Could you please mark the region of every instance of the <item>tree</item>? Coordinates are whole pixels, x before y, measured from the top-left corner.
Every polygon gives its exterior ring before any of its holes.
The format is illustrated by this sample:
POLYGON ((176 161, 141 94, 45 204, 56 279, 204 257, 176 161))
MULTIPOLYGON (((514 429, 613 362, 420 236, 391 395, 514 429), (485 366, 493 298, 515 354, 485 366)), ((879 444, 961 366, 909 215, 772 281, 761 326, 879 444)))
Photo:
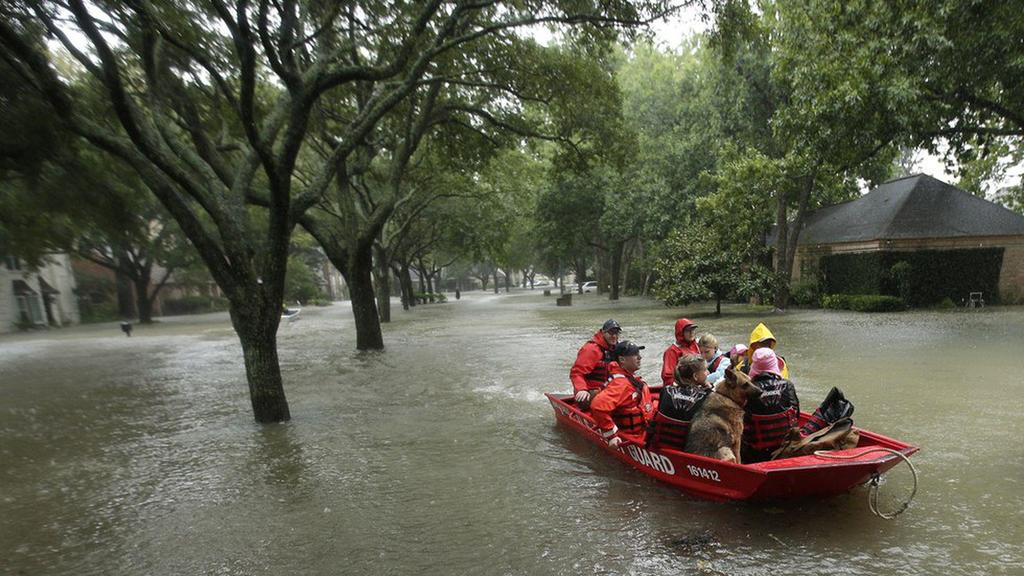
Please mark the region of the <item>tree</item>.
POLYGON ((0 54, 30 88, 43 96, 65 129, 131 165, 188 237, 231 304, 231 319, 242 345, 254 417, 262 423, 289 419, 276 348, 290 235, 295 224, 321 199, 338 176, 347 178, 346 164, 386 115, 417 90, 431 66, 482 37, 519 26, 559 22, 613 25, 635 23, 661 4, 616 5, 610 10, 575 2, 525 3, 499 9, 490 3, 413 3, 395 6, 370 3, 344 5, 315 2, 238 2, 231 7, 223 0, 202 4, 161 1, 108 4, 100 17, 84 0, 27 1, 5 5, 0 18, 0 54), (305 148, 311 118, 324 95, 363 101, 335 124, 329 150, 320 161, 305 148), (38 32, 42 31, 71 55, 86 78, 75 82, 57 74, 38 32), (100 90, 109 100, 109 122, 83 111, 76 96, 87 90, 100 90), (252 214, 248 202, 268 208, 260 214, 252 214), (87 40, 84 49, 71 40, 72 34, 87 40), (372 93, 359 88, 374 85, 372 93))

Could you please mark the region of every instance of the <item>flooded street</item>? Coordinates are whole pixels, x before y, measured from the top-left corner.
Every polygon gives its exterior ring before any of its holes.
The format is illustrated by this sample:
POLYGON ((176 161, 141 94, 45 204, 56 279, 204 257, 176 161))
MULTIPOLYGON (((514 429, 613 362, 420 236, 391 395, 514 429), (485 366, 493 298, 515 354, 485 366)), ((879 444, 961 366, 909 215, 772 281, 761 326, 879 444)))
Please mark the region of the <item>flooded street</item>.
MULTIPOLYGON (((590 294, 561 309, 536 291, 505 296, 476 292, 453 302, 394 312, 395 322, 385 327, 386 353, 356 353, 352 314, 345 304, 303 311, 301 320, 281 325, 278 344, 293 421, 264 427, 252 421, 239 345, 225 314, 167 320, 125 339, 114 325, 0 337, 0 570, 5 574, 171 575, 176 574, 868 574, 1024 575, 1024 428, 1022 424, 1024 307, 878 314, 808 311, 774 315, 729 308, 720 320, 700 308, 685 311, 727 346, 741 340, 763 319, 778 337, 805 410, 812 410, 834 384, 856 404, 856 425, 921 446, 914 459, 921 478, 913 507, 893 522, 871 515, 864 487, 828 501, 787 504, 724 504, 696 500, 635 472, 556 424, 544 391, 569 391, 567 373, 578 348, 608 316, 621 322, 627 338, 647 346, 641 373, 654 385, 678 311, 636 298, 613 303, 590 294)), ((882 495, 904 496, 911 483, 906 466, 889 475, 882 495)))

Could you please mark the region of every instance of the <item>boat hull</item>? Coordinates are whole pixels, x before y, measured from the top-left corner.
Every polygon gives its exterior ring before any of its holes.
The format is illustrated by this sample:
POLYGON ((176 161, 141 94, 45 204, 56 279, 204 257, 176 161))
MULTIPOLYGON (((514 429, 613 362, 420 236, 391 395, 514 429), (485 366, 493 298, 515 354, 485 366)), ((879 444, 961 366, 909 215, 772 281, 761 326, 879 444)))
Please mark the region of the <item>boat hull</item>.
MULTIPOLYGON (((844 493, 891 468, 901 460, 897 455, 880 450, 868 451, 871 447, 893 449, 908 457, 919 448, 858 428, 862 439, 856 448, 828 453, 843 459, 814 455, 750 464, 735 464, 669 449, 652 450, 636 444, 612 447, 603 439, 590 415, 575 408, 571 396, 547 393, 557 421, 623 462, 645 474, 699 497, 716 500, 758 501, 829 497, 844 493)), ((802 420, 809 416, 804 412, 802 420)))

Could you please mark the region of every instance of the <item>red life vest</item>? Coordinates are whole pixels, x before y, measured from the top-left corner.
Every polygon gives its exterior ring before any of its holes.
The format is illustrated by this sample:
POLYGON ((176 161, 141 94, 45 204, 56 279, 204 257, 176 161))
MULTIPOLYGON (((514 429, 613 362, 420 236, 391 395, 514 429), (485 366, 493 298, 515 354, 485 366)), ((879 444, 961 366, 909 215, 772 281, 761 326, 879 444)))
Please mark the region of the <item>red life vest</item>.
MULTIPOLYGON (((746 405, 743 435, 743 443, 754 452, 753 457, 755 461, 766 459, 768 454, 781 446, 790 428, 797 427, 799 422, 799 403, 793 383, 772 373, 765 373, 754 379, 754 383, 763 390, 761 397, 751 401, 746 405)), ((744 462, 749 459, 745 455, 744 462)))
POLYGON ((596 389, 599 390, 605 386, 609 377, 608 363, 612 361, 613 357, 612 350, 608 349, 602 349, 602 360, 596 365, 592 371, 584 375, 584 378, 587 382, 588 389, 592 390, 596 389))
POLYGON ((610 377, 615 378, 627 378, 633 386, 635 391, 633 395, 635 402, 627 402, 612 411, 611 416, 620 433, 638 438, 642 438, 646 433, 648 418, 652 406, 644 406, 645 402, 650 403, 649 394, 645 394, 646 383, 623 372, 617 372, 610 377))
POLYGON ((721 363, 723 358, 725 358, 726 354, 720 354, 708 365, 708 369, 709 373, 714 373, 718 367, 721 363))

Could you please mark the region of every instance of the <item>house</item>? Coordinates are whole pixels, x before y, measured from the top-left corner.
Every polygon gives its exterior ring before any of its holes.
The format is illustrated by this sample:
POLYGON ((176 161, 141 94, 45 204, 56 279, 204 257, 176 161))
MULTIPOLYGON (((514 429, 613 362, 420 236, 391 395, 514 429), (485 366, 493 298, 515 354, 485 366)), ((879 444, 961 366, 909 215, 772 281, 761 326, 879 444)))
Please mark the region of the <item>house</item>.
POLYGON ((801 230, 794 262, 793 282, 812 275, 819 279, 826 293, 898 293, 896 263, 906 262, 921 294, 916 303, 925 304, 948 297, 955 302, 964 301, 971 292, 982 292, 987 301, 1021 302, 1024 297, 1024 216, 927 175, 920 174, 887 182, 854 200, 820 209, 808 215, 801 230))
POLYGON ((0 333, 11 332, 23 327, 46 326, 60 326, 80 323, 75 281, 68 254, 54 254, 46 257, 45 264, 36 270, 29 269, 18 258, 11 256, 5 258, 0 266, 0 333))

